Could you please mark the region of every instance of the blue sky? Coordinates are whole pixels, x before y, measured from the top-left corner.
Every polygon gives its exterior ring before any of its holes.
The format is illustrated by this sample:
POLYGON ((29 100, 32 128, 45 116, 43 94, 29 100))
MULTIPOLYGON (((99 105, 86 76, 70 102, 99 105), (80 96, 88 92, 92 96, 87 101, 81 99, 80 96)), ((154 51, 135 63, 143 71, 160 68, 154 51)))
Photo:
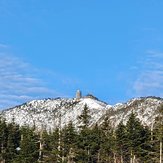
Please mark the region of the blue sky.
POLYGON ((0 0, 0 91, 0 108, 7 108, 34 99, 39 99, 47 97, 74 97, 75 91, 78 89, 82 90, 83 94, 91 93, 98 97, 98 98, 111 104, 119 102, 124 102, 133 97, 146 96, 158 96, 163 97, 163 14, 163 0, 139 0, 135 1, 127 0, 105 0, 101 1, 93 0, 62 0, 58 1, 54 0, 0 0))

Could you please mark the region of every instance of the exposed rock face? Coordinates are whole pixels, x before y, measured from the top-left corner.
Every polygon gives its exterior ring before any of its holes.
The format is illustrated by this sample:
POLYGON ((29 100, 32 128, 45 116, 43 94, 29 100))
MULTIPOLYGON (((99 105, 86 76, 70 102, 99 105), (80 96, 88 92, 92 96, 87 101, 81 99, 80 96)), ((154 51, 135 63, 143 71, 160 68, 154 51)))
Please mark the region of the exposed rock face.
POLYGON ((38 129, 44 126, 48 130, 52 130, 59 126, 59 122, 61 122, 61 127, 63 127, 71 121, 72 121, 76 128, 79 124, 78 117, 82 112, 83 108, 86 103, 90 111, 91 118, 90 123, 90 127, 96 123, 102 123, 105 117, 108 116, 113 126, 117 126, 120 121, 126 123, 131 112, 134 112, 140 120, 145 125, 151 126, 153 123, 155 118, 158 114, 156 109, 163 103, 163 99, 161 98, 150 97, 144 98, 137 98, 130 100, 126 103, 120 103, 112 106, 100 101, 96 98, 92 98, 90 95, 85 97, 75 98, 74 99, 58 98, 54 99, 34 100, 13 108, 1 111, 0 115, 5 118, 8 123, 14 121, 21 126, 23 125, 27 125, 31 126, 35 125, 38 129))

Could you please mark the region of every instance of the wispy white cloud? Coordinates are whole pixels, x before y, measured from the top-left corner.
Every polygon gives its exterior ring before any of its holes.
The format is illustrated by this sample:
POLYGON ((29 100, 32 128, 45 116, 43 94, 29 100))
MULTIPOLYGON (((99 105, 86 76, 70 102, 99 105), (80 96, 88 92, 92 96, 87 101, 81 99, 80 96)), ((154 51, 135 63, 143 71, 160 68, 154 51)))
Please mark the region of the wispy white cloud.
POLYGON ((137 96, 149 96, 151 95, 163 97, 163 53, 152 50, 148 50, 146 53, 145 57, 141 62, 141 66, 140 66, 138 75, 136 79, 133 84, 133 89, 137 96))
POLYGON ((44 79, 38 77, 40 72, 35 69, 29 64, 25 62, 19 58, 12 55, 10 55, 6 53, 0 53, 0 109, 5 108, 20 104, 24 102, 29 100, 38 98, 56 96, 57 92, 56 91, 51 89, 46 86, 44 79))
POLYGON ((0 48, 8 48, 8 45, 1 43, 0 44, 0 48))

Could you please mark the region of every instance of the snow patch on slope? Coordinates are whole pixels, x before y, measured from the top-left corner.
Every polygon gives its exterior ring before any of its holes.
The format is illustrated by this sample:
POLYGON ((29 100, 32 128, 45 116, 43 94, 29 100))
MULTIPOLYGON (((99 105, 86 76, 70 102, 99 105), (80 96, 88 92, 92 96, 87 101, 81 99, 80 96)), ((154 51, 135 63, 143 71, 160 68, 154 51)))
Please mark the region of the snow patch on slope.
POLYGON ((8 123, 13 121, 21 126, 26 125, 31 126, 35 125, 39 129, 43 127, 48 130, 52 130, 59 126, 63 127, 72 121, 76 128, 79 126, 79 122, 78 117, 82 113, 85 103, 88 107, 90 112, 91 117, 90 122, 90 126, 95 125, 93 124, 97 123, 101 124, 104 120, 106 116, 108 116, 113 127, 116 127, 122 120, 125 124, 133 111, 144 125, 152 126, 156 116, 158 115, 157 110, 161 103, 163 105, 163 99, 159 98, 150 98, 152 97, 144 98, 138 98, 132 99, 125 103, 119 103, 113 106, 100 101, 98 99, 91 96, 87 96, 79 99, 73 98, 74 99, 64 98, 48 99, 38 100, 34 100, 7 110, 2 111, 0 115, 5 118, 8 123))
POLYGON ((52 130, 57 127, 59 126, 63 127, 69 123, 71 120, 77 128, 78 124, 79 124, 78 117, 82 112, 85 104, 88 106, 90 111, 91 117, 90 125, 91 125, 99 120, 98 119, 106 112, 106 104, 95 99, 93 99, 89 97, 84 97, 86 98, 76 99, 68 99, 62 98, 54 99, 38 100, 34 100, 25 104, 7 110, 2 112, 2 116, 6 119, 7 122, 11 122, 13 121, 21 126, 26 125, 31 126, 35 125, 36 126, 40 129, 43 125, 47 130, 52 130))

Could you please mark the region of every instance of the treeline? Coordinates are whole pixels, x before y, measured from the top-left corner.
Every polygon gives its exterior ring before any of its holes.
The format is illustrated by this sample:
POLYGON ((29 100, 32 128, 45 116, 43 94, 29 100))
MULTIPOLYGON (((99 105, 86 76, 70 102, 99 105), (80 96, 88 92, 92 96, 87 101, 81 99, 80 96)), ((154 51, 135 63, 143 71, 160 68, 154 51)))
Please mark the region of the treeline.
POLYGON ((53 132, 48 132, 42 129, 40 132, 36 132, 35 127, 31 128, 27 126, 21 127, 14 123, 6 124, 5 120, 1 119, 0 122, 0 163, 35 163, 39 162, 46 163, 162 163, 162 150, 163 128, 163 105, 159 109, 159 115, 156 119, 155 123, 152 129, 142 125, 139 120, 133 112, 131 114, 125 126, 122 122, 118 125, 116 129, 112 127, 108 118, 106 118, 102 124, 98 125, 97 124, 90 128, 89 126, 90 120, 90 116, 89 109, 85 104, 82 114, 78 117, 81 123, 76 130, 72 122, 63 128, 59 127, 53 132))

